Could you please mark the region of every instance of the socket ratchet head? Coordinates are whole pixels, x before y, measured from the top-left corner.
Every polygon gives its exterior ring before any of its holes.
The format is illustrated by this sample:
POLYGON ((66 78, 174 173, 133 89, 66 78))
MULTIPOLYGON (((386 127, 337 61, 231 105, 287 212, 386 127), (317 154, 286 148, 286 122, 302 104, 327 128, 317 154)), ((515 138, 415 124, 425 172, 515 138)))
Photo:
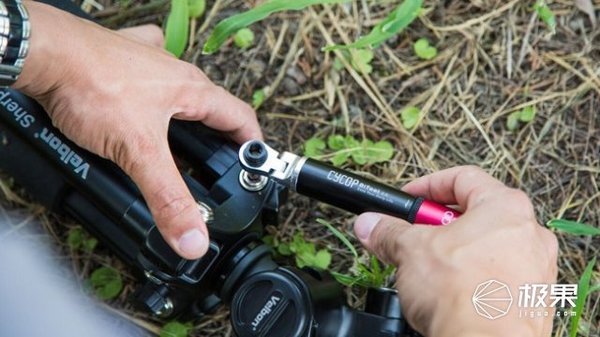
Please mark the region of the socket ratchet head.
POLYGON ((296 177, 300 167, 304 164, 306 158, 287 152, 280 153, 261 141, 254 140, 244 143, 239 151, 239 159, 243 169, 251 173, 266 176, 285 186, 295 188, 296 177))

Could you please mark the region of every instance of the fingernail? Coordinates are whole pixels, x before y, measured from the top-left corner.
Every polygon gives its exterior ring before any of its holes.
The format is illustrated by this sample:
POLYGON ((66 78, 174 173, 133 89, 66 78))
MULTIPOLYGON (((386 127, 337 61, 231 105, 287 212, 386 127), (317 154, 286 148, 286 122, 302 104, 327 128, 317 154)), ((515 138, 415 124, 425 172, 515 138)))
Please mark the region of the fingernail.
POLYGON ((374 213, 364 213, 357 218, 355 222, 355 226, 354 226, 356 234, 360 240, 366 240, 369 238, 370 234, 381 218, 380 214, 374 213))
POLYGON ((208 245, 208 239, 200 230, 196 229, 192 229, 187 232, 180 237, 178 244, 179 250, 187 256, 192 257, 199 257, 204 254, 207 249, 208 245))

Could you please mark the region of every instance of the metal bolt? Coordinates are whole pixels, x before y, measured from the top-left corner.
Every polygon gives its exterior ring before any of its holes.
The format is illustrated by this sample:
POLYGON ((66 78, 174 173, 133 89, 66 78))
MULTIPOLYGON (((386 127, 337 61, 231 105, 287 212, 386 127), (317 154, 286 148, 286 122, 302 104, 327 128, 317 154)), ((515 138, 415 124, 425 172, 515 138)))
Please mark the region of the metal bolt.
POLYGON ((169 298, 165 298, 164 301, 163 307, 159 309, 155 311, 154 310, 154 315, 158 316, 159 317, 167 317, 171 315, 173 311, 174 307, 172 300, 169 298))
POLYGON ((265 176, 254 174, 244 170, 242 170, 239 177, 239 181, 243 188, 249 191, 254 192, 259 191, 265 188, 268 183, 268 178, 265 176))
POLYGON ((214 213, 211 207, 210 207, 204 203, 203 202, 197 201, 198 209, 199 209, 203 219, 205 223, 209 223, 213 221, 214 219, 214 213))

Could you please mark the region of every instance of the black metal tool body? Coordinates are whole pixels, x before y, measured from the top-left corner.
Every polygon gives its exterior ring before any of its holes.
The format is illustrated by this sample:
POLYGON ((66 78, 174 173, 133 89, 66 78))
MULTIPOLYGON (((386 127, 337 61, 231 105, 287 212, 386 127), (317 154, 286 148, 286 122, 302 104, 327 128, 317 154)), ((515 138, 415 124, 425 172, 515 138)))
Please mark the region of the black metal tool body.
POLYGON ((403 335, 404 325, 396 292, 388 289, 373 289, 369 291, 366 309, 360 312, 345 305, 343 289, 327 272, 278 266, 272 259, 269 248, 260 242, 265 224, 276 224, 280 205, 286 189, 273 181, 252 181, 241 168, 237 155, 238 147, 214 132, 196 123, 172 121, 169 132, 169 140, 174 154, 191 168, 192 174, 181 173, 198 204, 213 216, 208 223, 211 240, 209 253, 201 259, 191 261, 178 257, 160 236, 149 211, 136 186, 117 166, 78 147, 53 127, 44 110, 31 99, 13 90, 1 89, 0 94, 0 170, 8 174, 31 195, 54 212, 75 218, 90 232, 131 267, 140 280, 140 286, 132 300, 143 309, 162 317, 183 316, 193 318, 210 313, 222 303, 231 306, 231 324, 237 336, 360 337, 394 337, 403 335))

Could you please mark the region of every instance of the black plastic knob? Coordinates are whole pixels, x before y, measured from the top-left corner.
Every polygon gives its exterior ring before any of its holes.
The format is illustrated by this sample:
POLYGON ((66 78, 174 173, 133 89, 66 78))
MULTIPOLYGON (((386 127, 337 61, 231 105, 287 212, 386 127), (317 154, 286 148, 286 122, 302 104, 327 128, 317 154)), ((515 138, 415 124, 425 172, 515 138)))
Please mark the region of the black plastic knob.
POLYGON ((243 154, 244 158, 249 165, 253 167, 259 167, 263 165, 266 161, 268 157, 267 149, 263 143, 259 141, 253 141, 247 145, 245 149, 243 154))

